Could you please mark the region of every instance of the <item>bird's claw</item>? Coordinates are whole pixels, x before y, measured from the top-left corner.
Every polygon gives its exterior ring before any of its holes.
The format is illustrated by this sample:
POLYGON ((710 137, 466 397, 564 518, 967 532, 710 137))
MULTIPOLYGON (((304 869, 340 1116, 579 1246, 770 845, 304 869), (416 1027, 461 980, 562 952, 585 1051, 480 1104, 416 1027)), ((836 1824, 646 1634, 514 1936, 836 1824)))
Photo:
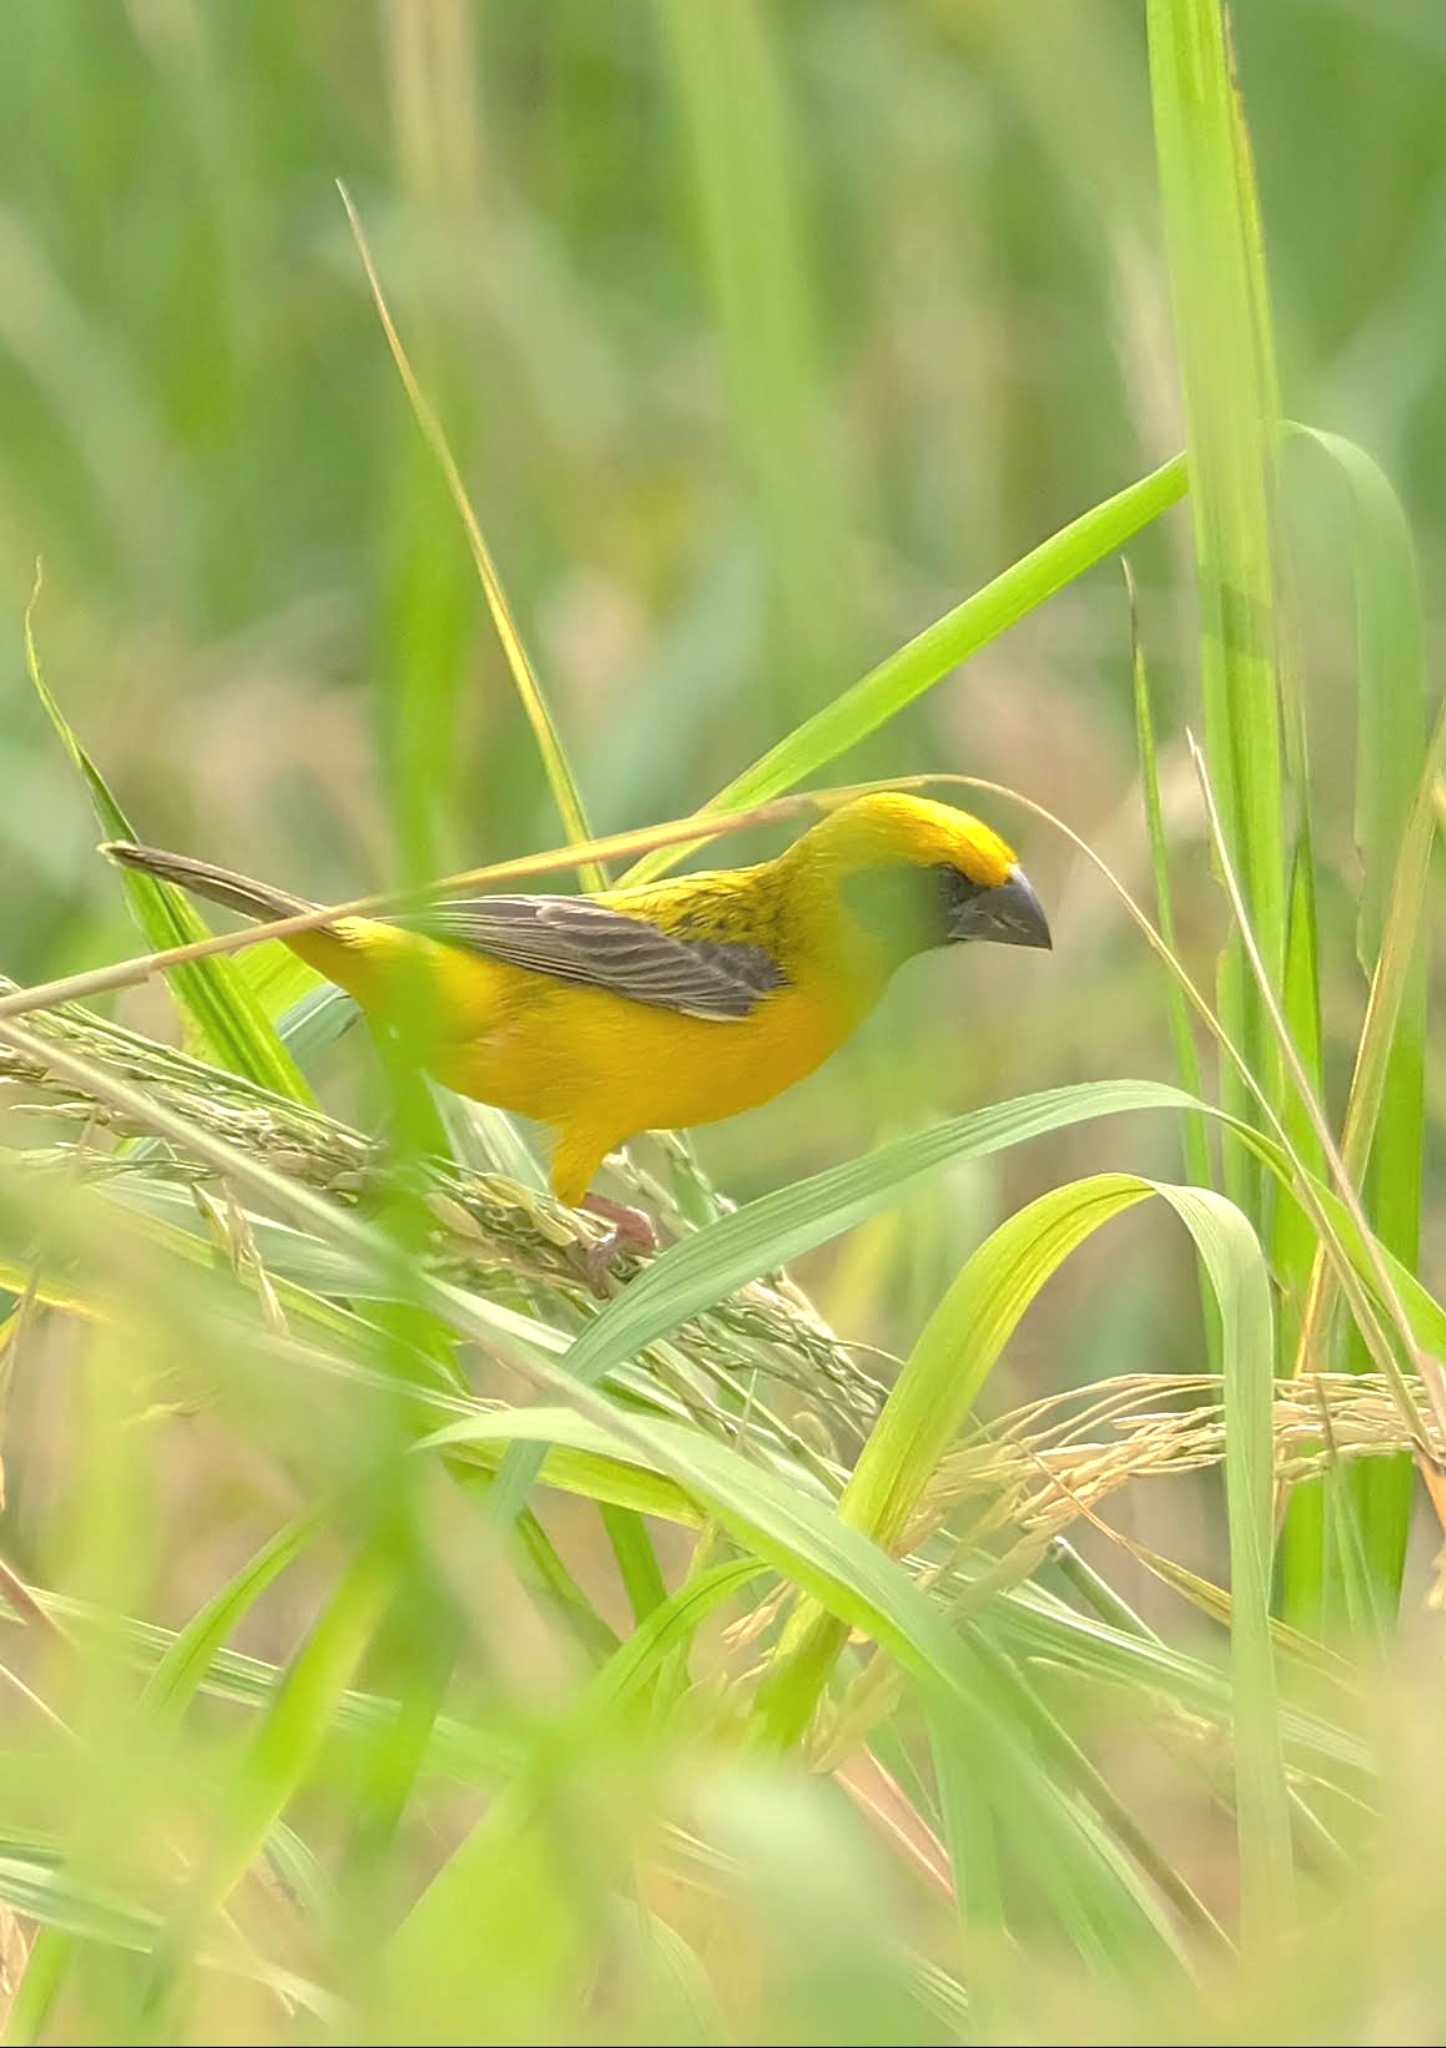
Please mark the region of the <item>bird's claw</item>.
POLYGON ((616 1262, 620 1256, 650 1255, 659 1249, 660 1240, 656 1227, 644 1211, 591 1193, 584 1199, 583 1208, 609 1222, 611 1226, 602 1238, 588 1245, 583 1252, 584 1271, 593 1292, 601 1298, 608 1296, 616 1262))

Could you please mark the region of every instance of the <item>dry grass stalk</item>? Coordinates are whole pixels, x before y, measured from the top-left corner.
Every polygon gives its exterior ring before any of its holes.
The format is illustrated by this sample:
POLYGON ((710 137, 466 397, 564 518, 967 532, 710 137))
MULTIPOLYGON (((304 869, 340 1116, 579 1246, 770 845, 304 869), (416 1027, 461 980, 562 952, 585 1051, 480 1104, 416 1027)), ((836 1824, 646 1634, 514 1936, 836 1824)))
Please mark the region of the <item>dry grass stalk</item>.
MULTIPOLYGON (((821 1443, 865 1434, 886 1392, 854 1359, 785 1275, 748 1285, 681 1328, 644 1358, 669 1406, 682 1402, 707 1427, 740 1430, 727 1408, 756 1375, 788 1387, 805 1435, 754 1407, 760 1431, 817 1466, 821 1443)), ((75 1056, 139 1086, 161 1103, 276 1171, 350 1206, 364 1206, 381 1191, 391 1166, 384 1146, 343 1123, 71 1005, 31 1018, 34 1034, 53 1037, 75 1056)), ((475 1172, 438 1157, 423 1162, 423 1196, 437 1226, 429 1254, 435 1272, 568 1330, 579 1328, 600 1309, 584 1275, 582 1256, 601 1226, 501 1172, 475 1172)), ((78 1173, 121 1197, 128 1181, 206 1191, 224 1214, 236 1214, 234 1199, 209 1170, 161 1145, 135 1150, 100 1149, 93 1140, 98 1129, 118 1139, 150 1137, 77 1087, 0 1046, 0 1096, 13 1111, 42 1118, 46 1143, 25 1153, 28 1166, 78 1173), (83 1123, 85 1144, 67 1142, 65 1126, 83 1123)))

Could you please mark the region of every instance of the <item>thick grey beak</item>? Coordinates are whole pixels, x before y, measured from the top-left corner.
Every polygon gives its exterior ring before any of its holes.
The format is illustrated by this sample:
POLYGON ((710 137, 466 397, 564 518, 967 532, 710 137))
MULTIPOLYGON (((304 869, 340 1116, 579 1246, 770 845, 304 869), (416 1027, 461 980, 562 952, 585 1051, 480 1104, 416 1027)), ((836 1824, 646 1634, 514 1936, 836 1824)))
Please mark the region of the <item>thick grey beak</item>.
POLYGON ((1024 873, 1016 865, 1003 885, 981 891, 956 911, 951 934, 955 939, 984 941, 1047 950, 1052 949, 1052 939, 1043 907, 1024 873))

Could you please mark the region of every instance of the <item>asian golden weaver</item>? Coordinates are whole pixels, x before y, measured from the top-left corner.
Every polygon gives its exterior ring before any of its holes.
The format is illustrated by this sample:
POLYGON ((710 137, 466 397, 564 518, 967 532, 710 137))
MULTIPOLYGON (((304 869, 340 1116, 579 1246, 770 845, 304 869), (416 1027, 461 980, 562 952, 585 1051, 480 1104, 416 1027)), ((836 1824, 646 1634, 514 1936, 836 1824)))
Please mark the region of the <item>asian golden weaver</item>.
MULTIPOLYGON (((973 939, 1046 949, 1052 944, 1043 909, 1009 848, 988 826, 958 809, 896 792, 865 794, 824 817, 777 858, 750 867, 702 873, 588 897, 532 895, 448 899, 390 919, 347 917, 285 938, 285 943, 384 1026, 421 998, 426 1014, 425 1064, 448 1088, 554 1127, 551 1187, 564 1204, 594 1208, 617 1225, 612 1241, 652 1242, 646 1218, 588 1193, 603 1158, 639 1131, 712 1122, 763 1103, 811 1072, 853 1032, 904 960, 933 947, 973 939)), ((312 909, 304 899, 182 855, 117 841, 102 848, 109 857, 262 921, 312 909)))

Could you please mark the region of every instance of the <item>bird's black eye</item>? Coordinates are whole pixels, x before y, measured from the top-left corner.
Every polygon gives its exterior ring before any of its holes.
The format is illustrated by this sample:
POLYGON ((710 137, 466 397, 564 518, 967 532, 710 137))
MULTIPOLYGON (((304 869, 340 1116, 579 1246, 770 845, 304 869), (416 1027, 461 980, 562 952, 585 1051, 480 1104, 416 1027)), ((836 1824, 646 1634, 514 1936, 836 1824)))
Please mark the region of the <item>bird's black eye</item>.
POLYGON ((958 927, 961 912, 986 892, 985 886, 974 882, 958 868, 950 864, 942 864, 931 870, 938 893, 942 925, 946 936, 952 935, 958 927))

